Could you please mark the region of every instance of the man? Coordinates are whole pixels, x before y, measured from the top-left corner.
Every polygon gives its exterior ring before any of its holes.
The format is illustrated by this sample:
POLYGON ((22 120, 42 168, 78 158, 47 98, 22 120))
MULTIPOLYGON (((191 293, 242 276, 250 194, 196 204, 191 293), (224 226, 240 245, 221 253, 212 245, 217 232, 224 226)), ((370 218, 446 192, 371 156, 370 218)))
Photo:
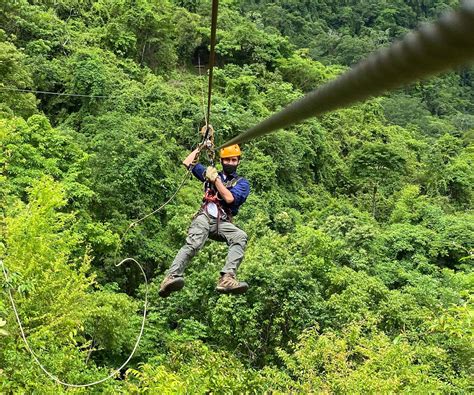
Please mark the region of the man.
POLYGON ((199 163, 194 166, 192 164, 199 150, 195 150, 182 162, 188 169, 192 168, 192 174, 202 182, 206 182, 205 194, 201 208, 191 223, 185 245, 180 249, 160 287, 159 295, 166 298, 173 292, 181 290, 184 285, 184 272, 188 263, 204 245, 208 238, 220 241, 226 241, 229 247, 228 253, 225 265, 221 271, 216 290, 221 293, 227 293, 240 294, 246 292, 249 284, 236 280, 236 273, 243 258, 247 240, 247 234, 232 223, 232 217, 236 215, 240 207, 248 197, 250 190, 249 182, 245 178, 238 176, 236 171, 240 162, 241 152, 238 144, 220 150, 220 155, 223 171, 219 172, 213 167, 205 167, 199 163))

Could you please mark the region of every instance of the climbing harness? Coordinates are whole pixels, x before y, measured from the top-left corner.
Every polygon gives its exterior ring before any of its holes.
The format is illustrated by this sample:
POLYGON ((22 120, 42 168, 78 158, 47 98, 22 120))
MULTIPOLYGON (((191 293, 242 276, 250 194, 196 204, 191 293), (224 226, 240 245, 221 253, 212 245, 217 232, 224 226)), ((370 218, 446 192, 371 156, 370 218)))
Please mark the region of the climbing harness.
MULTIPOLYGON (((204 212, 207 216, 211 216, 216 218, 216 229, 219 230, 219 225, 222 220, 227 221, 233 223, 233 216, 231 211, 229 207, 225 207, 222 203, 222 197, 221 199, 213 184, 212 186, 206 189, 203 198, 203 202, 201 207, 196 216, 204 212), (209 209, 210 204, 214 204, 217 210, 216 216, 210 214, 209 209)), ((228 190, 236 186, 238 182, 243 178, 238 176, 226 181, 222 183, 228 190)))

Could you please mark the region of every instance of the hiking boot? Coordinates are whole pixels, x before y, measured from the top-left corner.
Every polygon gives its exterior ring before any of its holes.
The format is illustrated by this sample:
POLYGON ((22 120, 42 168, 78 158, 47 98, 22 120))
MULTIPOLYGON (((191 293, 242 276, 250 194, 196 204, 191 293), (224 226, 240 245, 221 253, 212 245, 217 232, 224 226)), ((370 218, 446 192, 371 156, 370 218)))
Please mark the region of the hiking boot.
POLYGON ((173 292, 174 292, 178 291, 182 289, 184 285, 184 281, 183 277, 176 276, 172 275, 167 275, 161 284, 159 292, 159 296, 163 297, 167 297, 173 292))
POLYGON ((236 279, 234 274, 229 273, 225 273, 225 274, 221 276, 216 287, 216 291, 226 294, 230 293, 235 294, 241 294, 245 293, 248 289, 248 284, 245 282, 240 282, 236 279))

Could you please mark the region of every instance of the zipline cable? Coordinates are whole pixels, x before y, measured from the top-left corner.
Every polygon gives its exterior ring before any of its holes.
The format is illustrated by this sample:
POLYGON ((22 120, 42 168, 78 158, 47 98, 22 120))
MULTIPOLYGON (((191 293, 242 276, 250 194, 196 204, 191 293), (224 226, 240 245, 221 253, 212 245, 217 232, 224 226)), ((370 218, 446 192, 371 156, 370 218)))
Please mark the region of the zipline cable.
POLYGON ((467 0, 462 2, 460 9, 443 16, 436 22, 422 27, 417 31, 408 33, 404 39, 374 53, 334 80, 311 92, 304 97, 292 103, 282 110, 241 134, 224 143, 220 148, 235 144, 240 144, 333 110, 342 108, 420 79, 461 65, 474 59, 474 0, 467 0))
POLYGON ((212 90, 213 78, 213 70, 215 62, 215 52, 216 36, 217 24, 218 4, 218 0, 213 0, 212 3, 211 28, 211 44, 209 62, 209 71, 208 94, 208 101, 207 110, 206 125, 209 125, 210 121, 211 103, 212 90))

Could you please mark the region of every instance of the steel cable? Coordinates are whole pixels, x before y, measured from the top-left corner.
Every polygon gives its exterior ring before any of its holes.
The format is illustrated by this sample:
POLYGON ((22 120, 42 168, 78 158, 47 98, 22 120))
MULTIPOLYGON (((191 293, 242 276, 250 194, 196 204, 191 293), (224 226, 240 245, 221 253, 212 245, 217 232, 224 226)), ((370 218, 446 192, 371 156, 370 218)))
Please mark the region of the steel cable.
POLYGON ((437 22, 423 26, 417 31, 409 33, 404 39, 374 53, 334 80, 311 92, 302 98, 290 104, 286 108, 264 120, 247 131, 225 142, 220 148, 235 144, 240 144, 333 110, 339 109, 375 96, 417 80, 461 65, 474 59, 474 0, 463 1, 459 10, 444 15, 437 22))

